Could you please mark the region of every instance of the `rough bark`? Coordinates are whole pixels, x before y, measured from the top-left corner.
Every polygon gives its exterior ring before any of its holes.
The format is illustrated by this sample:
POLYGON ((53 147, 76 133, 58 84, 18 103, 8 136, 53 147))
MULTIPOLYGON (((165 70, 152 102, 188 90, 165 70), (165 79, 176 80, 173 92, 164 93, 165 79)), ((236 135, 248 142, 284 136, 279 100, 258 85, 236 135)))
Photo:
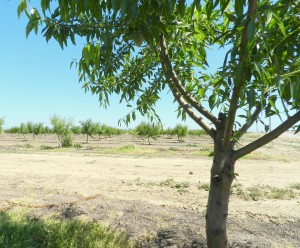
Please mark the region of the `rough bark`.
POLYGON ((235 161, 233 157, 233 150, 231 145, 227 150, 223 149, 222 141, 225 127, 225 123, 223 123, 224 128, 216 132, 214 143, 214 157, 213 164, 211 170, 210 188, 207 207, 206 220, 206 226, 207 244, 209 248, 223 248, 227 247, 228 240, 227 239, 226 228, 228 212, 230 190, 234 177, 234 169, 235 161))

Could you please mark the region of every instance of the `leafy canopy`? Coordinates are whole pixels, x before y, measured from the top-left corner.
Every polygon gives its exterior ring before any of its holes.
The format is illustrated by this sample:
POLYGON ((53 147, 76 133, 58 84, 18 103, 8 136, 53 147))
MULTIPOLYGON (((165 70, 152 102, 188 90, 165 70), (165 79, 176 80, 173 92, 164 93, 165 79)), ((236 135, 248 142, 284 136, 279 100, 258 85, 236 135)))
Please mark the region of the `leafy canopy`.
POLYGON ((109 105, 109 99, 112 94, 120 95, 120 102, 126 102, 132 109, 123 121, 127 123, 136 117, 136 112, 146 115, 152 120, 157 117, 154 106, 160 98, 160 94, 167 86, 171 91, 175 99, 179 104, 178 115, 184 119, 187 114, 207 132, 213 137, 213 131, 209 124, 213 124, 218 128, 219 120, 210 113, 214 109, 226 116, 227 122, 224 134, 225 148, 234 139, 238 139, 259 117, 260 111, 265 110, 266 116, 278 115, 285 119, 300 108, 300 41, 300 1, 280 0, 276 1, 266 0, 203 0, 186 1, 182 0, 137 0, 125 1, 109 0, 103 1, 77 0, 63 0, 57 1, 41 0, 41 6, 30 7, 29 0, 22 0, 18 9, 18 16, 25 12, 29 20, 26 30, 27 35, 33 30, 37 33, 39 25, 46 40, 56 39, 62 48, 71 43, 75 44, 79 37, 83 37, 85 44, 82 51, 82 56, 76 63, 79 74, 79 79, 85 89, 99 96, 100 103, 104 106, 109 105), (210 49, 218 49, 225 54, 222 67, 211 73, 207 60, 210 49), (235 121, 238 114, 244 119, 243 125, 235 121), (207 125, 201 116, 208 121, 207 125))

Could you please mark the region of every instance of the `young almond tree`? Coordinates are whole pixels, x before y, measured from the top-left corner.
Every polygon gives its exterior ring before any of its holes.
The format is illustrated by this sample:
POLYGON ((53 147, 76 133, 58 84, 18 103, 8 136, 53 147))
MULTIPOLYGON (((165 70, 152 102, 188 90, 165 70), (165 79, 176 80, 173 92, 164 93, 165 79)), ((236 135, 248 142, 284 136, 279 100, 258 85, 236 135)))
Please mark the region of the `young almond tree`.
POLYGON ((135 129, 135 134, 140 138, 149 140, 148 141, 148 145, 150 145, 150 138, 156 140, 157 138, 161 133, 162 129, 160 125, 156 125, 152 123, 141 122, 135 129))
POLYGON ((96 127, 96 123, 95 123, 90 119, 88 119, 84 121, 80 121, 81 129, 81 133, 86 135, 86 143, 88 143, 88 138, 89 136, 93 138, 93 136, 95 133, 96 127))
POLYGON ((102 105, 108 105, 110 96, 115 94, 120 96, 120 100, 134 109, 125 117, 125 122, 135 119, 136 111, 151 118, 156 118, 155 105, 160 98, 159 93, 166 88, 170 91, 179 106, 178 112, 184 119, 187 115, 192 119, 210 136, 214 143, 214 154, 210 179, 210 188, 206 216, 206 230, 208 247, 227 247, 226 223, 228 212, 230 189, 235 176, 235 165, 237 160, 270 142, 290 128, 298 124, 300 117, 300 53, 300 0, 278 0, 146 0, 137 0, 75 1, 67 0, 57 1, 41 0, 41 5, 33 9, 29 8, 26 0, 22 0, 18 9, 18 14, 25 12, 29 20, 26 30, 27 36, 33 29, 36 33, 40 24, 45 40, 54 39, 64 48, 69 43, 76 43, 76 36, 86 41, 81 57, 77 64, 79 72, 79 79, 85 89, 97 94, 102 105), (254 141, 242 147, 236 147, 237 142, 263 114, 267 117, 277 115, 283 120, 276 128, 254 141), (218 59, 223 61, 222 66, 213 72, 213 63, 208 60, 211 50, 218 50, 218 59), (239 115, 244 119, 236 119, 239 115))
POLYGON ((54 127, 52 128, 53 132, 57 135, 58 140, 58 144, 60 148, 65 147, 63 146, 67 147, 72 145, 72 130, 71 132, 72 123, 64 118, 61 118, 61 117, 57 115, 53 115, 50 119, 51 125, 54 127))
POLYGON ((25 139, 25 135, 29 133, 29 131, 27 125, 25 123, 21 123, 19 129, 19 134, 22 134, 24 139, 25 139))
POLYGON ((179 142, 183 142, 183 138, 187 136, 188 134, 188 127, 180 124, 178 124, 174 127, 173 132, 176 136, 177 135, 178 140, 179 142))

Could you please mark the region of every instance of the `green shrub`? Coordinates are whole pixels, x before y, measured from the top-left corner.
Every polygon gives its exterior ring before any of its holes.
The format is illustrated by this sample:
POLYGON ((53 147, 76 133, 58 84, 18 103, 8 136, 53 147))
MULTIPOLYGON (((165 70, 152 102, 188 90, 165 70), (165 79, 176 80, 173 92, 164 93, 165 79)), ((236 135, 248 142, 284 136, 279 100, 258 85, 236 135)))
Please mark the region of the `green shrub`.
POLYGON ((66 133, 68 134, 64 134, 62 137, 62 143, 61 141, 62 147, 72 147, 73 145, 72 140, 73 142, 73 138, 72 133, 66 133))
POLYGON ((83 148, 82 147, 82 145, 78 143, 76 143, 72 146, 77 149, 83 148))

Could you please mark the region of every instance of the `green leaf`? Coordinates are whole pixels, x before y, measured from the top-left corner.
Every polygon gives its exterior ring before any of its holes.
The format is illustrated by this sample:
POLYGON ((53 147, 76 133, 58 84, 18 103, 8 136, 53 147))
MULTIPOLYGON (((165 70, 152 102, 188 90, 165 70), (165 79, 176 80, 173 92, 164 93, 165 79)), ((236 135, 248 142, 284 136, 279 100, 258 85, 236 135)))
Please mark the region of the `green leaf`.
POLYGON ((45 12, 47 8, 48 9, 50 4, 50 0, 41 0, 41 7, 44 14, 45 16, 45 12))
POLYGON ((19 19, 21 14, 25 9, 26 11, 27 5, 26 0, 22 0, 17 9, 18 17, 19 19))
POLYGON ((267 19, 265 25, 268 25, 272 19, 273 12, 271 11, 272 10, 268 11, 267 15, 267 19))
POLYGON ((198 93, 201 99, 202 98, 204 97, 204 89, 203 88, 199 88, 198 93))
POLYGON ((275 21, 278 25, 282 34, 285 36, 286 36, 286 31, 283 23, 278 16, 274 13, 272 14, 273 16, 275 21))
POLYGON ((173 13, 176 2, 176 0, 168 0, 169 12, 171 15, 173 13))
POLYGON ((247 100, 249 104, 249 111, 255 104, 256 98, 256 94, 254 89, 252 88, 251 88, 247 91, 246 95, 247 93, 247 100))
POLYGON ((243 10, 244 0, 235 0, 234 9, 235 7, 235 12, 237 16, 238 17, 239 17, 243 14, 243 10))
POLYGON ((255 19, 251 19, 248 24, 247 29, 247 36, 250 42, 253 38, 254 38, 256 30, 255 21, 255 19))
POLYGON ((272 100, 274 99, 269 98, 268 100, 270 104, 273 108, 275 111, 277 115, 279 115, 279 111, 276 106, 275 103, 276 102, 272 100))

